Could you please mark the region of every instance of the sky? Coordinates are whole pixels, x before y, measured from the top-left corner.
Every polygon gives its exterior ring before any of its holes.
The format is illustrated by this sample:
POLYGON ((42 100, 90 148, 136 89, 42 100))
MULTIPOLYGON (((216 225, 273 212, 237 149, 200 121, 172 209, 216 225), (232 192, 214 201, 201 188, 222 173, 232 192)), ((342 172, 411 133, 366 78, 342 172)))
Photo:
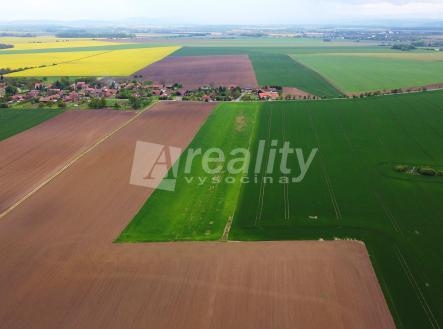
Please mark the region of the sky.
POLYGON ((0 15, 0 23, 18 20, 105 20, 110 21, 127 20, 133 18, 145 18, 154 22, 185 24, 307 24, 343 23, 354 23, 370 21, 391 20, 431 19, 443 20, 443 0, 170 0, 166 1, 142 0, 32 0, 8 1, 2 1, 0 15))

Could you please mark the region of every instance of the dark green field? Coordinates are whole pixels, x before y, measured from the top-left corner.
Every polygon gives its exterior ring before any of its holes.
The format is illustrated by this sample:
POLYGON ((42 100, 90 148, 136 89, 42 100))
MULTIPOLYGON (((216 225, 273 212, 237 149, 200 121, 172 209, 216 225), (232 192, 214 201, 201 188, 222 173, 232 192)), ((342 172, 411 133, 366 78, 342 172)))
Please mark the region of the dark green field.
MULTIPOLYGON (((188 240, 193 239, 214 240, 222 238, 223 229, 232 213, 235 213, 229 236, 229 240, 285 240, 351 238, 365 241, 380 282, 398 328, 437 328, 442 321, 443 257, 439 233, 443 228, 443 178, 400 175, 392 171, 395 163, 426 165, 441 168, 443 164, 442 132, 443 116, 443 92, 426 93, 379 97, 357 100, 338 100, 288 103, 284 102, 264 103, 254 106, 250 104, 225 104, 218 108, 193 142, 193 147, 222 147, 227 153, 235 146, 251 145, 250 150, 255 153, 259 140, 267 140, 290 141, 292 147, 302 148, 305 158, 314 147, 320 149, 302 183, 279 184, 277 180, 280 176, 278 169, 272 172, 274 183, 262 184, 259 174, 257 183, 235 185, 206 183, 197 188, 195 182, 188 185, 180 175, 177 192, 156 191, 118 241, 188 240), (248 117, 248 128, 241 133, 235 133, 235 118, 240 115, 248 117)), ((298 175, 296 160, 293 156, 289 162, 293 177, 298 175)), ((191 174, 204 175, 198 163, 191 174)), ((250 177, 253 182, 256 175, 250 172, 250 177)))
MULTIPOLYGON (((441 300, 443 265, 443 253, 440 247, 439 234, 443 228, 443 179, 434 177, 421 179, 392 177, 392 165, 385 167, 385 163, 407 163, 440 166, 443 162, 442 134, 439 127, 443 122, 443 93, 377 98, 359 101, 300 104, 292 105, 283 103, 265 104, 261 111, 257 136, 262 139, 288 140, 305 151, 318 147, 319 153, 305 179, 299 184, 283 184, 245 185, 238 207, 230 237, 234 240, 255 240, 356 238, 366 242, 379 279, 399 328, 434 328, 437 323, 442 321, 441 300)), ((290 167, 297 167, 294 161, 290 167)))
POLYGON ((0 109, 0 140, 3 140, 18 133, 33 127, 63 112, 62 111, 49 109, 26 110, 0 109))
POLYGON ((257 53, 249 56, 253 65, 257 78, 259 84, 263 86, 271 85, 291 87, 295 87, 315 95, 323 97, 341 97, 343 94, 320 75, 314 71, 290 58, 289 56, 281 54, 275 54, 257 53))

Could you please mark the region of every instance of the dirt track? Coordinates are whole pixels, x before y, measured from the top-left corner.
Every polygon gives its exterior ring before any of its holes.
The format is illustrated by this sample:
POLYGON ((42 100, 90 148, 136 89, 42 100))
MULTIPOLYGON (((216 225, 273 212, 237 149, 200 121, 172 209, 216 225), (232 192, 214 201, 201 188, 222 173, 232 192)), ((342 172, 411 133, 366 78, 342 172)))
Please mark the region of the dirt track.
POLYGON ((251 63, 247 55, 228 55, 224 56, 170 56, 159 62, 155 63, 133 75, 143 75, 143 80, 152 81, 159 83, 181 83, 185 89, 195 89, 206 85, 210 85, 214 87, 233 85, 243 87, 257 87, 257 80, 251 63))
POLYGON ((155 142, 184 147, 188 144, 211 110, 211 105, 190 103, 163 103, 146 112, 84 157, 0 221, 0 328, 126 328, 179 329, 222 328, 230 329, 289 328, 394 328, 393 324, 363 245, 353 242, 201 243, 119 245, 112 243, 153 190, 128 185, 134 147, 137 140, 155 142))
POLYGON ((92 110, 88 111, 68 111, 31 129, 27 130, 4 141, 0 142, 0 213, 1 213, 62 167, 72 158, 86 149, 101 137, 112 131, 136 114, 136 112, 104 110, 92 110))

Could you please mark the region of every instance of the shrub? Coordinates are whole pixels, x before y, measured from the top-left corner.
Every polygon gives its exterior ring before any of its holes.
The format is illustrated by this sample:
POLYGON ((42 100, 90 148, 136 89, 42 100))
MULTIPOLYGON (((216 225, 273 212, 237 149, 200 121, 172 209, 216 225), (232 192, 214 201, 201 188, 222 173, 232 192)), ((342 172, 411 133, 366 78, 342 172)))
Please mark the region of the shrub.
POLYGON ((394 170, 398 172, 403 172, 401 173, 405 172, 410 169, 410 167, 405 165, 396 165, 394 168, 394 170))
POLYGON ((94 98, 92 99, 91 99, 88 105, 90 108, 95 109, 101 109, 106 107, 106 100, 103 98, 94 98))
POLYGON ((436 176, 437 173, 436 172, 433 168, 427 167, 422 167, 418 169, 418 173, 421 175, 426 176, 436 176))

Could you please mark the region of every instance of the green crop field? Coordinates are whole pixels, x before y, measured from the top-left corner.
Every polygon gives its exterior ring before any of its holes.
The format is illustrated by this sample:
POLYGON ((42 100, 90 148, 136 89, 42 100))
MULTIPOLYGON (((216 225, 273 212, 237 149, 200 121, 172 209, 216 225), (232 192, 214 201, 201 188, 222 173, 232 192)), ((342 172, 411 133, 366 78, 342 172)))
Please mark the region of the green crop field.
MULTIPOLYGON (((234 47, 217 47, 213 46, 209 47, 196 47, 183 44, 183 48, 174 53, 174 56, 207 56, 214 55, 247 54, 265 53, 272 54, 282 54, 286 55, 293 54, 313 54, 346 53, 346 54, 353 53, 399 53, 386 47, 368 46, 321 46, 282 46, 278 44, 272 47, 262 47, 242 45, 240 44, 234 47)), ((421 51, 417 51, 417 53, 421 53, 421 51)))
POLYGON ((28 110, 0 109, 0 141, 5 139, 18 133, 33 127, 63 112, 59 110, 48 109, 28 110))
POLYGON ((443 56, 431 56, 434 54, 406 53, 394 53, 383 57, 379 54, 364 54, 364 56, 356 56, 356 54, 300 54, 292 55, 293 58, 321 74, 343 91, 350 92, 359 92, 375 90, 404 88, 439 83, 443 83, 443 56), (414 58, 410 55, 416 55, 414 58))
MULTIPOLYGON (((304 179, 299 183, 280 184, 281 177, 293 177, 299 175, 297 158, 291 157, 288 163, 293 173, 282 175, 275 169, 269 174, 254 174, 252 160, 249 176, 249 184, 233 184, 212 182, 210 175, 201 170, 201 163, 196 162, 189 176, 208 178, 200 187, 197 182, 187 182, 183 173, 179 175, 176 192, 156 191, 117 241, 200 240, 216 240, 222 238, 225 225, 234 213, 233 222, 229 235, 229 240, 285 240, 351 238, 365 241, 375 269, 398 328, 437 328, 443 320, 441 293, 443 289, 443 253, 440 243, 440 233, 443 228, 443 178, 439 176, 431 177, 418 177, 393 171, 394 164, 426 165, 443 169, 442 127, 443 121, 443 92, 429 92, 417 94, 388 96, 363 99, 301 102, 275 102, 256 104, 224 104, 215 111, 193 141, 191 148, 221 147, 227 154, 234 147, 244 147, 248 144, 254 160, 260 141, 277 140, 279 148, 285 140, 293 146, 302 149, 306 160, 312 149, 319 149, 304 179), (262 184, 264 176, 272 180, 262 184)), ((265 164, 271 153, 265 152, 265 164)))
MULTIPOLYGON (((226 219, 234 214, 240 190, 239 182, 232 184, 219 184, 215 186, 208 181, 201 183, 200 178, 208 178, 206 173, 201 166, 193 166, 190 174, 184 174, 184 166, 180 166, 175 193, 156 190, 135 218, 118 239, 119 242, 192 240, 216 240, 220 238, 224 229, 226 219), (191 183, 186 181, 186 177, 195 177, 191 183)), ((218 107, 210 116, 189 147, 194 148, 202 148, 203 152, 212 147, 220 147, 225 150, 230 150, 240 147, 248 147, 253 140, 255 133, 256 121, 259 105, 254 103, 248 104, 224 104, 218 107)), ((220 179, 224 178, 226 174, 220 174, 220 179)))

